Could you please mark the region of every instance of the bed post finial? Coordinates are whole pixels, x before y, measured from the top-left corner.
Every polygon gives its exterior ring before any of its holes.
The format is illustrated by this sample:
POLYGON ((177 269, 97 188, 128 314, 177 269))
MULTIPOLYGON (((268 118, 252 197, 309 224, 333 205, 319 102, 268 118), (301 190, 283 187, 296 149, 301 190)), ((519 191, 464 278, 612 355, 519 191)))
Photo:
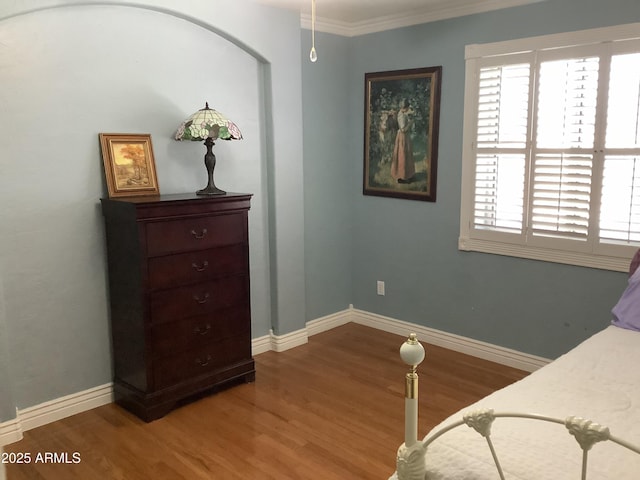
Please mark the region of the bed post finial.
POLYGON ((399 480, 410 480, 424 478, 425 470, 424 457, 426 450, 422 443, 417 440, 418 414, 418 381, 417 366, 424 360, 425 354, 424 347, 418 342, 416 333, 411 333, 408 339, 400 346, 400 356, 405 363, 410 366, 410 370, 405 376, 405 442, 400 446, 397 456, 397 471, 399 480))
MULTIPOLYGON (((424 348, 417 339, 417 335, 415 333, 411 333, 409 337, 401 347, 400 352, 401 357, 404 362, 411 367, 409 372, 406 374, 405 393, 405 399, 415 399, 417 402, 418 394, 418 376, 416 372, 417 366, 424 360, 425 354, 424 348)), ((416 419, 415 423, 417 424, 417 409, 416 412, 416 419)))

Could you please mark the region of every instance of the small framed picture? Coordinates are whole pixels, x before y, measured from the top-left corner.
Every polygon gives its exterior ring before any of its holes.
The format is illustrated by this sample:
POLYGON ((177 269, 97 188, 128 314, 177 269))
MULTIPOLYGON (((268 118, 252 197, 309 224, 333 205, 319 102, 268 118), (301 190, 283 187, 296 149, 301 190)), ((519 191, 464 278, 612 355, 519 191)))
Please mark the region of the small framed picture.
POLYGON ((365 73, 365 122, 363 194, 435 202, 436 192, 440 99, 442 66, 370 73, 365 73))
POLYGON ((159 188, 156 173, 155 164, 150 134, 136 134, 100 133, 99 135, 109 197, 116 197, 150 195, 159 195, 159 188))

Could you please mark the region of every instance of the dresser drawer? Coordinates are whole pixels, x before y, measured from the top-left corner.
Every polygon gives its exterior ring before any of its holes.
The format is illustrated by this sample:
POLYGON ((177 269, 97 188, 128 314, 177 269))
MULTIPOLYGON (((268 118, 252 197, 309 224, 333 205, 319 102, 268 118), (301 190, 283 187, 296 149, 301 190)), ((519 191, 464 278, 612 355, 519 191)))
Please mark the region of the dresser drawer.
POLYGON ((147 247, 147 256, 155 256, 172 253, 206 249, 220 246, 246 242, 246 217, 243 213, 212 216, 192 217, 184 219, 150 222, 146 225, 147 247))
POLYGON ((153 290, 167 288, 205 281, 228 275, 242 274, 248 270, 248 252, 245 244, 238 244, 229 246, 180 254, 149 258, 148 263, 148 273, 149 289, 153 290))
POLYGON ((218 311, 213 314, 187 318, 180 321, 156 325, 152 327, 152 349, 154 357, 164 357, 187 349, 191 350, 211 343, 220 340, 244 334, 250 335, 250 311, 249 306, 242 306, 218 311))
POLYGON ((150 319, 153 324, 177 320, 194 316, 210 314, 218 310, 238 306, 247 305, 249 297, 249 279, 247 275, 238 275, 198 284, 157 291, 150 294, 150 319))
POLYGON ((236 363, 251 358, 251 349, 250 334, 228 338, 200 348, 192 350, 154 361, 154 381, 156 390, 171 386, 198 376, 212 373, 223 367, 229 367, 236 363))

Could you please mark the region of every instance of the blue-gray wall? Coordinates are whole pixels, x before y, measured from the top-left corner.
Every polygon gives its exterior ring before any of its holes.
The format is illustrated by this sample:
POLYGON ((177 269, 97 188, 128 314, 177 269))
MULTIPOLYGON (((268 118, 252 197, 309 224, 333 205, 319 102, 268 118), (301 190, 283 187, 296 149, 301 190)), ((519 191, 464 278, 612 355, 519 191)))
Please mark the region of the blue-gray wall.
POLYGON ((307 266, 315 265, 313 285, 326 287, 306 290, 309 319, 323 310, 309 307, 328 303, 339 309, 343 296, 329 297, 330 287, 340 277, 350 277, 353 286, 349 300, 357 308, 553 359, 610 322, 610 311, 626 284, 626 274, 458 250, 465 60, 465 45, 628 23, 640 21, 640 3, 636 0, 555 0, 536 4, 355 37, 345 40, 329 34, 317 34, 316 45, 320 58, 317 64, 308 63, 309 31, 302 31, 305 126, 305 197, 313 196, 314 202, 304 206, 307 222, 330 233, 330 241, 307 234, 305 245, 307 266), (362 195, 364 73, 431 66, 443 66, 439 146, 437 203, 430 203, 362 195), (323 199, 319 187, 306 170, 328 168, 332 183, 324 186, 331 195, 323 199), (334 142, 337 121, 342 121, 349 138, 347 153, 340 142, 334 142), (386 281, 386 296, 376 295, 376 280, 386 281), (336 256, 352 259, 339 264, 324 260, 336 256), (344 103, 345 76, 347 80, 348 101, 344 103), (341 159, 339 165, 325 159, 341 159), (348 182, 348 197, 344 191, 344 182, 348 182), (313 90, 329 93, 312 95, 313 90), (345 203, 339 211, 334 204, 345 203))
POLYGON ((81 0, 26 0, 0 3, 0 283, 0 421, 15 416, 15 407, 20 409, 111 382, 111 366, 103 223, 98 199, 106 194, 98 137, 99 132, 151 133, 161 193, 195 191, 207 183, 201 142, 175 142, 172 137, 179 124, 207 101, 235 121, 245 135, 241 142, 217 142, 216 184, 227 190, 253 193, 250 217, 250 264, 252 276, 252 335, 300 330, 305 326, 302 116, 299 14, 239 0, 232 2, 224 0, 108 0, 94 3, 81 0))
MULTIPOLYGON (((352 239, 354 234, 351 166, 353 162, 351 151, 354 139, 348 130, 349 121, 350 85, 348 76, 350 39, 333 35, 322 35, 322 49, 318 63, 309 63, 309 47, 305 42, 302 54, 304 67, 302 69, 303 109, 305 228, 305 262, 306 318, 311 320, 343 310, 352 302, 352 239)), ((303 42, 308 40, 309 32, 302 30, 303 42)))
POLYGON ((8 349, 6 324, 5 305, 3 290, 3 284, 0 277, 0 422, 5 419, 9 419, 15 417, 15 408, 13 399, 12 386, 9 367, 8 349))

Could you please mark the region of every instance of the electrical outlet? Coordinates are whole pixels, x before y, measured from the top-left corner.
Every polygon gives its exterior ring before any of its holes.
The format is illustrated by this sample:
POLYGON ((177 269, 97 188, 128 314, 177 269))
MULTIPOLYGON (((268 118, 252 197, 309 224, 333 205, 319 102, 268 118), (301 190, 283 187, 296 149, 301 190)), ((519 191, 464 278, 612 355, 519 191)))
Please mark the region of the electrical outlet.
POLYGON ((385 282, 383 281, 377 281, 377 294, 383 296, 385 295, 385 282))

